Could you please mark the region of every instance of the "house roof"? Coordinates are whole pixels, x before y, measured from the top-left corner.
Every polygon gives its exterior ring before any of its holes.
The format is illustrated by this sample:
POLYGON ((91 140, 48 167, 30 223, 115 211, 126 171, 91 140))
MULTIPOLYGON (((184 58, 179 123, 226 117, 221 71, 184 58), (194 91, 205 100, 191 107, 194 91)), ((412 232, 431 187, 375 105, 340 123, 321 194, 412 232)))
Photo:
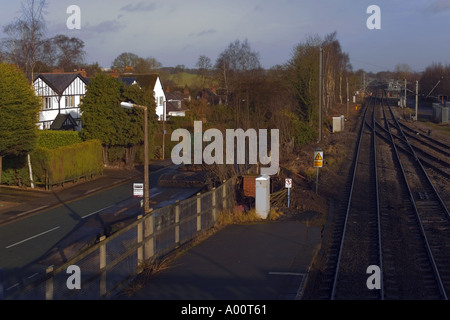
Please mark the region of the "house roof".
POLYGON ((66 129, 68 128, 64 128, 64 124, 65 124, 67 120, 71 123, 70 127, 73 128, 77 127, 77 123, 76 122, 70 114, 61 114, 61 113, 57 115, 55 119, 52 123, 50 127, 50 129, 55 130, 61 130, 66 129))
POLYGON ((159 77, 159 74, 136 74, 135 77, 138 83, 142 88, 149 89, 154 89, 156 83, 159 77))
POLYGON ((85 78, 79 73, 43 73, 36 76, 35 81, 40 78, 51 87, 54 91, 60 95, 62 95, 66 88, 78 77, 86 84, 88 84, 90 79, 85 78))
POLYGON ((166 106, 166 113, 180 111, 184 111, 187 110, 183 108, 176 102, 167 101, 166 106))
POLYGON ((121 81, 126 85, 133 85, 136 81, 137 83, 137 78, 135 77, 120 77, 121 81))

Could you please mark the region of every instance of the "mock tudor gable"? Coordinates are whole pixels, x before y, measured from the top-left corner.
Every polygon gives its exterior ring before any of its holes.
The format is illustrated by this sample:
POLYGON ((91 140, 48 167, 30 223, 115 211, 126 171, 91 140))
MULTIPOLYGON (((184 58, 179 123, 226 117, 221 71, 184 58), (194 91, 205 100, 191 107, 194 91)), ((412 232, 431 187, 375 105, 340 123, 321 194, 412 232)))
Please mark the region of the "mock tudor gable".
POLYGON ((75 121, 77 125, 77 131, 81 130, 81 117, 79 105, 86 92, 86 87, 88 83, 88 79, 84 77, 79 73, 47 73, 47 74, 38 74, 33 83, 37 95, 42 98, 42 109, 39 115, 39 120, 38 125, 40 129, 50 129, 53 122, 59 114, 69 114, 75 121))

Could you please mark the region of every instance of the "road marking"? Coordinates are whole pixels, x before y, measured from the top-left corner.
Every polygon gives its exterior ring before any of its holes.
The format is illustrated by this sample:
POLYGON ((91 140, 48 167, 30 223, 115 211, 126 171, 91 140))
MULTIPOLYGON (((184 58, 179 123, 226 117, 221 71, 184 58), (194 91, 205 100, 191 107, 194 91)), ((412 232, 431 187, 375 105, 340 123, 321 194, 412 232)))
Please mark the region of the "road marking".
POLYGON ((30 279, 38 275, 40 273, 35 273, 31 275, 26 278, 30 279))
POLYGON ((17 283, 15 284, 5 290, 10 290, 14 288, 15 287, 19 286, 19 283, 17 283))
POLYGON ((59 226, 52 229, 48 230, 36 235, 31 237, 18 242, 10 245, 5 248, 8 249, 17 245, 21 244, 25 242, 33 239, 40 236, 53 231, 60 228, 60 226, 59 226))
POLYGON ((110 208, 114 206, 115 205, 111 205, 111 206, 106 207, 102 209, 98 210, 87 215, 80 217, 83 219, 98 213, 102 211, 110 208))
POLYGON ((286 275, 299 276, 303 276, 306 274, 304 273, 300 273, 284 272, 269 272, 269 274, 274 275, 286 275))

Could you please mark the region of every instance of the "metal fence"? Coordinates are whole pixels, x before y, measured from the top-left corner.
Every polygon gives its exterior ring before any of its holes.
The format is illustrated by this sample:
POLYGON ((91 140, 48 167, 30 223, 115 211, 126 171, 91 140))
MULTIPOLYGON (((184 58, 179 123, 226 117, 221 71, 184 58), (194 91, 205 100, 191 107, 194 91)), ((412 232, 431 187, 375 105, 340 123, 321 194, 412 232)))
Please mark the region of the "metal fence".
POLYGON ((139 216, 137 220, 126 227, 107 237, 103 237, 94 245, 86 249, 73 258, 62 265, 47 268, 46 277, 13 294, 5 299, 28 300, 91 300, 106 299, 112 297, 138 273, 143 262, 148 261, 155 261, 193 239, 201 232, 212 228, 216 222, 219 213, 233 208, 236 202, 234 186, 236 179, 231 178, 219 187, 210 191, 156 210, 144 216, 139 216), (78 268, 81 280, 79 289, 75 288, 77 271, 69 272, 70 265, 78 268))

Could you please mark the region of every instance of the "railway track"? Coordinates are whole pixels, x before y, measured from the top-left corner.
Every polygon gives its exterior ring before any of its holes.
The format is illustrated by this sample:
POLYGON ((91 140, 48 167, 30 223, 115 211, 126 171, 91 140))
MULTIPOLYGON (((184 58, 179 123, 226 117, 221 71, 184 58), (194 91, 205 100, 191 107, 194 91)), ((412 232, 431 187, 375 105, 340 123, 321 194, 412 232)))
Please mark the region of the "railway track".
MULTIPOLYGON (((450 287, 450 217, 445 204, 429 177, 422 163, 439 171, 438 162, 428 156, 426 151, 422 152, 419 145, 413 145, 408 141, 412 138, 404 133, 386 99, 382 97, 372 97, 366 105, 356 146, 355 155, 347 184, 344 191, 346 202, 336 214, 331 243, 329 248, 327 265, 322 280, 321 299, 362 299, 366 300, 385 299, 448 299, 450 287)), ((431 157, 439 157, 436 153, 431 157)))

